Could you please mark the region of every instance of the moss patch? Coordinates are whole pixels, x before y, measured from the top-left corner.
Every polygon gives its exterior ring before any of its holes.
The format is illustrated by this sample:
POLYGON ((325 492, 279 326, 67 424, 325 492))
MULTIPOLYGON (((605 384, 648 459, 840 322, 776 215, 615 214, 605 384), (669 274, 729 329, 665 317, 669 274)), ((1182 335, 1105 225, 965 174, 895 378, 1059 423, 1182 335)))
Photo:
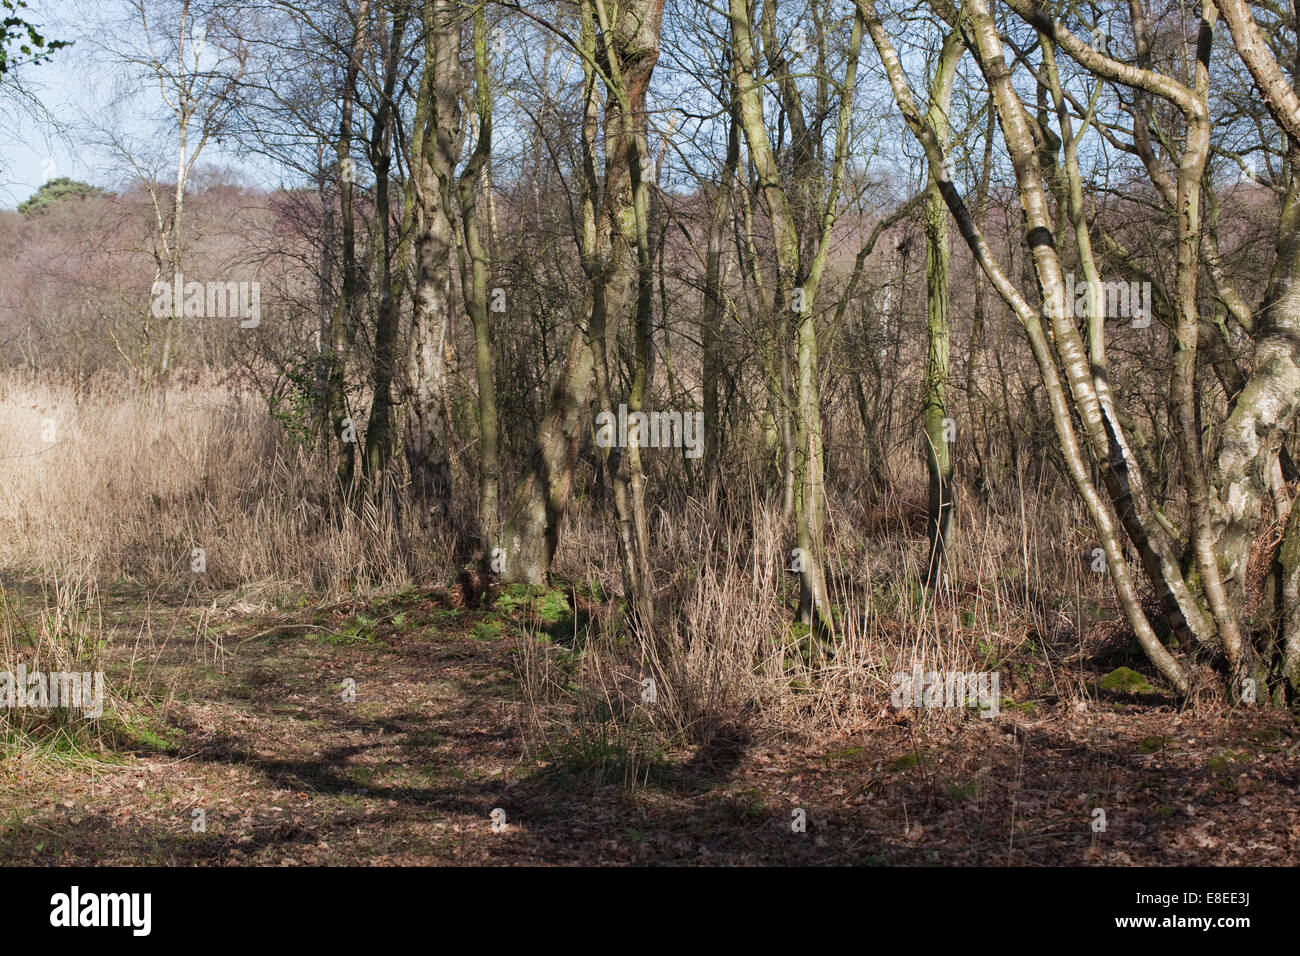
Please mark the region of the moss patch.
POLYGON ((1116 693, 1125 693, 1135 695, 1155 695, 1156 691, 1142 675, 1128 667, 1120 666, 1103 677, 1098 685, 1101 690, 1116 693))

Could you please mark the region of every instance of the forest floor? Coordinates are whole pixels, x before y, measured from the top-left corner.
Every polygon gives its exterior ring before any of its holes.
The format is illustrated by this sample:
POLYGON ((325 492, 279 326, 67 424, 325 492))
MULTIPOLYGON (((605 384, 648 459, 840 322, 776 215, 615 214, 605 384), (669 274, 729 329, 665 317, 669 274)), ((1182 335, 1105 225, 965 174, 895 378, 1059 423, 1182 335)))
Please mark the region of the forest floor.
POLYGON ((457 608, 449 600, 413 590, 379 603, 280 610, 237 601, 198 620, 186 595, 142 594, 124 584, 103 593, 110 687, 133 677, 114 745, 95 755, 13 752, 0 765, 0 862, 11 864, 321 865, 352 864, 728 864, 1295 865, 1300 862, 1300 727, 1285 714, 1184 707, 1119 694, 1078 700, 1044 699, 1002 710, 993 720, 971 715, 932 721, 898 712, 811 742, 753 735, 657 756, 634 788, 614 747, 527 748, 522 730, 516 631, 501 626, 500 615, 457 608), (1106 831, 1093 833, 1094 808, 1105 810, 1106 831), (795 809, 806 813, 806 833, 791 828, 795 809), (346 680, 355 681, 355 701, 344 701, 346 680))

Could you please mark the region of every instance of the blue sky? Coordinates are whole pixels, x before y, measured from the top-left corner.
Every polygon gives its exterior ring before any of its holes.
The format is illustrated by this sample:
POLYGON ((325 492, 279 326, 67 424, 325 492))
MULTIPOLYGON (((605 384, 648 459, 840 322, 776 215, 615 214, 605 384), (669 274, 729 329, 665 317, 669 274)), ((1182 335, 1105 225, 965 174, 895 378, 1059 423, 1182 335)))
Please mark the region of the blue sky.
MULTIPOLYGON (((119 92, 125 76, 105 65, 104 57, 96 55, 94 39, 95 18, 106 13, 120 15, 123 5, 111 0, 29 0, 24 16, 39 27, 47 39, 74 40, 74 47, 57 51, 47 63, 21 68, 19 76, 24 87, 40 101, 40 110, 20 101, 13 91, 0 87, 0 208, 13 208, 50 178, 66 176, 104 187, 120 186, 129 176, 118 156, 87 141, 83 127, 86 122, 111 119, 118 131, 146 142, 158 129, 147 112, 159 106, 155 87, 137 101, 131 101, 114 111, 106 105, 119 92)), ((235 167, 249 174, 241 160, 212 143, 204 148, 200 164, 212 163, 235 167)))
MULTIPOLYGON (((40 120, 29 105, 15 103, 16 95, 11 89, 0 92, 5 121, 0 130, 0 205, 10 209, 47 179, 53 162, 54 174, 84 178, 86 173, 69 144, 57 142, 57 131, 51 123, 40 120)), ((76 70, 71 68, 71 50, 58 51, 47 64, 21 68, 19 77, 26 89, 37 96, 46 109, 56 116, 61 114, 61 107, 85 94, 76 70)), ((63 0, 30 0, 25 16, 40 27, 47 39, 67 39, 75 21, 73 4, 63 0)))
MULTIPOLYGON (((134 178, 119 154, 94 144, 87 127, 105 124, 133 141, 133 148, 165 154, 168 148, 160 131, 173 128, 169 117, 160 118, 157 86, 147 85, 133 98, 120 97, 128 75, 97 48, 97 40, 131 43, 130 27, 104 28, 103 20, 122 17, 128 7, 124 0, 30 0, 26 15, 50 38, 75 41, 72 49, 60 50, 45 64, 23 68, 20 78, 52 118, 42 118, 35 109, 17 109, 12 92, 0 87, 0 208, 13 208, 51 177, 66 176, 106 188, 119 188, 134 178), (115 99, 120 108, 108 108, 115 99)), ((662 56, 651 107, 670 111, 673 105, 684 105, 706 115, 719 110, 713 98, 696 86, 697 79, 681 70, 694 64, 696 45, 711 40, 694 34, 684 25, 677 54, 684 60, 674 65, 674 52, 662 56)), ((538 41, 537 31, 521 30, 522 21, 515 21, 507 32, 506 55, 514 71, 527 59, 534 71, 541 65, 536 58, 549 52, 552 61, 544 71, 555 82, 565 71, 572 54, 538 41)), ((511 109, 512 85, 507 80, 498 87, 496 150, 500 172, 508 167, 510 153, 526 150, 531 140, 527 117, 511 109)), ((211 142, 204 149, 198 166, 218 165, 232 169, 244 181, 270 187, 277 185, 282 171, 266 160, 253 164, 211 142)), ((883 153, 891 153, 886 132, 893 126, 876 120, 863 129, 855 162, 879 164, 883 153)), ((671 187, 675 173, 685 175, 676 156, 670 150, 665 185, 671 187)), ((159 176, 167 179, 174 164, 174 148, 159 170, 159 176)), ((873 68, 874 54, 864 50, 864 74, 873 68)), ((717 134, 712 136, 715 160, 721 143, 717 134)), ((667 119, 660 115, 651 124, 658 130, 667 119)), ((904 56, 915 57, 918 52, 904 47, 904 56)))

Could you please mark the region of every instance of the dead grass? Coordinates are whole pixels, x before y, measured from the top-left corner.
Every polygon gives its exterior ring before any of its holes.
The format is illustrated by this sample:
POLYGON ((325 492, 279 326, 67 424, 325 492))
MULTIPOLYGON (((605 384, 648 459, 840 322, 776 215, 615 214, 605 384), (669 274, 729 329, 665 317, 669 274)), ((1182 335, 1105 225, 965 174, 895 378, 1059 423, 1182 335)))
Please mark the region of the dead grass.
POLYGON ((210 593, 242 588, 263 596, 306 591, 327 596, 397 590, 417 578, 440 579, 450 571, 445 543, 413 536, 395 495, 384 508, 346 509, 332 491, 327 471, 307 450, 289 443, 261 397, 210 381, 145 396, 108 381, 79 391, 28 380, 13 372, 0 378, 0 566, 48 571, 82 568, 101 580, 124 576, 210 593))
MULTIPOLYGON (((1011 485, 999 501, 962 495, 948 581, 937 593, 921 586, 926 555, 925 527, 910 520, 924 487, 919 473, 879 505, 832 494, 828 532, 828 573, 836 615, 834 641, 819 642, 793 620, 798 580, 786 570, 793 528, 776 505, 751 493, 740 522, 725 519, 716 487, 698 499, 668 495, 653 514, 652 539, 658 598, 653 632, 629 634, 619 611, 593 619, 576 661, 571 648, 525 643, 520 673, 526 703, 524 725, 536 748, 570 748, 595 736, 599 751, 623 748, 622 763, 636 765, 640 754, 683 746, 711 749, 758 738, 806 743, 828 733, 848 733, 899 716, 889 705, 892 674, 913 671, 998 672, 1005 707, 1048 697, 1065 705, 1090 698, 1077 667, 1087 633, 1118 614, 1104 574, 1093 573, 1084 517, 1069 500, 1049 502, 1037 489, 1011 485), (642 700, 645 680, 654 680, 655 701, 642 700)), ((620 591, 616 558, 599 516, 583 511, 569 524, 557 566, 566 579, 598 583, 611 594, 620 591)), ((960 710, 929 710, 917 719, 927 727, 952 726, 966 718, 960 710)))

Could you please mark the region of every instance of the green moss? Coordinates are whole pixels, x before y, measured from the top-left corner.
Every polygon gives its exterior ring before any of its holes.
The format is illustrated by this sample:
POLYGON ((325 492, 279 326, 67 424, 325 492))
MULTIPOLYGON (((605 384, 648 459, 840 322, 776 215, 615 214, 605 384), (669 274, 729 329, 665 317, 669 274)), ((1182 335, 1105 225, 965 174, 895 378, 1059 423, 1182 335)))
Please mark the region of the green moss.
POLYGON ((1249 759, 1245 752, 1223 751, 1210 758, 1207 762, 1207 768, 1216 776, 1223 776, 1231 771, 1233 762, 1249 759))
POLYGON ((918 754, 913 752, 898 757, 886 764, 887 769, 893 771, 899 771, 916 767, 920 762, 920 758, 918 754))
POLYGON ((522 585, 510 584, 498 596, 494 605, 494 609, 502 613, 511 614, 517 609, 527 605, 532 596, 531 589, 522 585))
POLYGON ((544 624, 553 625, 572 617, 568 597, 565 593, 557 590, 551 590, 538 595, 533 601, 533 608, 538 617, 544 624))
POLYGON ((827 753, 823 758, 823 762, 828 765, 837 762, 860 762, 861 758, 867 754, 866 748, 861 746, 853 746, 843 750, 827 753))
POLYGON ((813 642, 810 626, 801 622, 795 621, 789 624, 785 630, 784 641, 785 651, 783 659, 787 668, 797 668, 810 665, 812 658, 813 642))
POLYGON ((947 791, 949 798, 955 801, 961 801, 979 799, 983 792, 983 788, 979 779, 973 779, 965 785, 948 784, 947 791))
POLYGON ((1156 735, 1144 738, 1138 745, 1138 753, 1143 754, 1152 754, 1159 751, 1164 750, 1171 741, 1171 738, 1156 735))
POLYGON ((1155 694, 1156 692, 1143 676, 1130 668, 1122 666, 1112 671, 1100 680, 1098 687, 1106 691, 1144 695, 1155 694))
POLYGON ((326 643, 336 646, 346 646, 358 644, 375 644, 376 626, 377 620, 360 613, 338 629, 325 632, 313 632, 308 635, 309 640, 326 643))
POLYGON ((1207 762, 1207 768, 1219 789, 1228 793, 1235 793, 1239 790, 1235 777, 1236 769, 1235 764, 1249 760, 1248 753, 1226 750, 1212 756, 1207 762))
POLYGON ((184 734, 162 721, 140 714, 136 714, 121 720, 112 729, 117 737, 129 748, 165 752, 173 749, 184 734))

